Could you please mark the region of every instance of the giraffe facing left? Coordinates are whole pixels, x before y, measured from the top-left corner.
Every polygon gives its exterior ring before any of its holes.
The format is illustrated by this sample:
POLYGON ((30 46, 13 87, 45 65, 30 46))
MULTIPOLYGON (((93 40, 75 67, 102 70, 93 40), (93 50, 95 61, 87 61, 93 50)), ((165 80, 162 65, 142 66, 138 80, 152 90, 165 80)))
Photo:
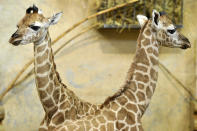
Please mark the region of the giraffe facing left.
POLYGON ((51 46, 51 40, 48 29, 52 25, 56 24, 59 20, 62 14, 61 12, 54 15, 48 18, 43 15, 41 10, 40 10, 34 5, 28 8, 24 17, 20 21, 17 25, 17 30, 11 37, 9 41, 12 44, 16 46, 21 45, 32 43, 34 44, 34 62, 35 80, 38 93, 41 102, 45 112, 45 116, 42 122, 41 122, 39 130, 50 130, 50 125, 52 126, 57 123, 60 123, 66 120, 73 120, 78 119, 85 116, 89 114, 93 114, 98 107, 98 106, 91 104, 80 99, 65 85, 63 84, 59 75, 57 71, 51 46))

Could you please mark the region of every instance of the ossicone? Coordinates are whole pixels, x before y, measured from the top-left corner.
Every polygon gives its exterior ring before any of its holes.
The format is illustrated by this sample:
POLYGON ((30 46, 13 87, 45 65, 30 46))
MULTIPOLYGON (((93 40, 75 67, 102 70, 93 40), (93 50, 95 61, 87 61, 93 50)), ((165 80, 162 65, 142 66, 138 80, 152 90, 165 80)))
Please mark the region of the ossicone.
POLYGON ((36 7, 33 3, 33 6, 30 6, 26 11, 27 14, 34 13, 38 13, 39 10, 38 7, 36 7))

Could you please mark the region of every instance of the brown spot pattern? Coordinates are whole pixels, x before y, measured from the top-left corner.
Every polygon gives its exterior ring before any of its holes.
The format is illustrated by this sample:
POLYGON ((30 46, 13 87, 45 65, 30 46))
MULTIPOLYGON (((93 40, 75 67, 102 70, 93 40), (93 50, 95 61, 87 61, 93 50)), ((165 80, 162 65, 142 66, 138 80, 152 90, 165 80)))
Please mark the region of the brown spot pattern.
POLYGON ((147 52, 151 54, 152 52, 153 54, 153 48, 151 47, 150 46, 147 50, 147 52))
POLYGON ((165 38, 165 34, 163 32, 162 37, 164 40, 165 38))
POLYGON ((87 102, 85 105, 84 103, 84 111, 87 112, 88 112, 89 108, 89 106, 87 102))
POLYGON ((57 89, 53 92, 53 97, 55 101, 56 105, 58 103, 60 95, 60 91, 61 90, 57 89))
POLYGON ((148 75, 144 75, 140 73, 137 72, 135 75, 136 75, 136 80, 139 81, 146 83, 150 80, 149 79, 148 75))
POLYGON ((137 65, 136 70, 141 70, 139 71, 147 72, 148 69, 145 67, 137 65))
POLYGON ((49 85, 46 90, 48 94, 51 94, 53 90, 53 83, 51 82, 50 81, 49 85))
POLYGON ((108 120, 112 121, 115 120, 115 113, 111 111, 103 111, 103 114, 107 119, 108 120))
POLYGON ((146 109, 145 105, 138 105, 139 108, 142 113, 143 115, 146 109))
POLYGON ((105 123, 106 121, 103 116, 100 116, 96 119, 101 123, 105 123))
POLYGON ((62 96, 61 94, 60 102, 64 101, 66 99, 66 95, 64 93, 62 96))
POLYGON ((75 108, 76 107, 72 107, 70 110, 70 111, 69 115, 71 120, 77 119, 76 118, 77 112, 75 108))
POLYGON ((125 95, 127 96, 130 101, 136 102, 136 98, 135 98, 134 94, 127 90, 126 92, 125 90, 125 95))
POLYGON ((48 108, 52 107, 53 106, 54 106, 53 100, 50 98, 48 100, 44 101, 43 102, 44 105, 48 108))
POLYGON ((150 45, 151 41, 150 43, 150 39, 143 39, 142 43, 143 43, 144 46, 150 45))
POLYGON ((152 97, 152 93, 149 86, 146 88, 146 93, 148 98, 150 99, 152 97))
POLYGON ((41 73, 42 74, 49 71, 50 69, 50 65, 51 64, 47 63, 46 64, 40 67, 37 67, 37 73, 41 73))
POLYGON ((151 34, 150 29, 146 29, 144 33, 148 36, 152 35, 151 34))
POLYGON ((158 59, 157 61, 154 57, 150 56, 151 63, 154 65, 158 65, 158 59))
POLYGON ((100 127, 100 131, 106 131, 105 125, 103 125, 100 127))
POLYGON ((124 124, 120 122, 116 122, 116 128, 120 130, 124 127, 124 124))
POLYGON ((158 77, 158 72, 156 71, 152 68, 151 67, 150 73, 152 80, 157 81, 158 77))
POLYGON ((123 96, 121 96, 117 98, 118 103, 123 106, 127 103, 127 99, 123 96))
POLYGON ((119 107, 117 103, 116 102, 112 102, 111 104, 111 108, 113 111, 117 111, 117 110, 119 107))
POLYGON ((134 81, 129 82, 131 83, 127 83, 130 84, 129 87, 134 93, 137 89, 136 84, 134 81))
MULTIPOLYGON (((136 125, 135 127, 133 127, 132 126, 131 131, 137 131, 136 125)), ((140 129, 140 131, 141 131, 141 130, 140 129)))
POLYGON ((97 126, 98 128, 99 124, 94 117, 91 122, 96 128, 97 126))
POLYGON ((139 131, 143 131, 143 129, 141 125, 139 126, 138 127, 139 131))
POLYGON ((41 100, 42 98, 43 100, 46 96, 47 98, 47 93, 45 91, 41 91, 41 89, 39 92, 41 100))
POLYGON ((46 84, 47 86, 48 80, 49 82, 48 77, 42 77, 36 76, 36 80, 38 85, 38 88, 41 88, 45 86, 46 84))
POLYGON ((138 83, 138 88, 140 89, 144 89, 144 85, 140 83, 138 83))
POLYGON ((47 45, 45 44, 46 45, 42 45, 38 47, 37 48, 37 52, 41 52, 45 50, 43 49, 45 49, 47 45))
POLYGON ((129 110, 133 110, 131 111, 137 112, 137 106, 133 104, 129 103, 126 105, 126 108, 129 110))
POLYGON ((51 71, 49 75, 49 79, 52 80, 53 80, 53 75, 54 77, 53 73, 55 73, 51 71))
POLYGON ((151 84, 150 84, 153 90, 154 91, 156 87, 156 84, 151 82, 151 84))
POLYGON ((60 112, 56 115, 55 115, 53 119, 52 120, 53 123, 57 125, 58 124, 60 124, 64 122, 64 114, 60 112))
POLYGON ((60 105, 60 109, 65 109, 70 107, 70 105, 68 101, 65 102, 60 105))
POLYGON ((85 121, 86 130, 90 130, 91 126, 90 127, 90 122, 89 121, 85 121))
POLYGON ((57 77, 54 77, 54 83, 56 87, 60 86, 60 83, 57 77))
POLYGON ((42 62, 47 61, 45 60, 49 58, 48 57, 49 51, 47 49, 46 52, 41 56, 36 57, 36 60, 37 64, 41 64, 42 62))
MULTIPOLYGON (((68 124, 67 127, 69 131, 72 131, 76 129, 76 126, 68 124)), ((61 129, 61 131, 62 131, 62 130, 61 129)), ((66 131, 66 130, 65 129, 65 131, 66 131)))
POLYGON ((48 114, 48 118, 51 119, 54 114, 55 114, 58 109, 58 107, 56 106, 50 110, 47 114, 48 114))
POLYGON ((132 113, 130 113, 126 115, 126 120, 127 124, 131 125, 134 124, 135 124, 135 115, 132 113))
POLYGON ((141 63, 147 65, 149 65, 149 61, 147 57, 147 55, 144 49, 143 48, 139 49, 136 53, 137 53, 136 56, 136 63, 141 63))
POLYGON ((118 113, 117 116, 119 121, 120 120, 124 120, 124 118, 125 118, 127 113, 126 109, 122 108, 118 113))
POLYGON ((158 51, 154 50, 153 53, 157 58, 159 56, 158 51))
POLYGON ((54 131, 55 129, 55 127, 53 126, 49 126, 48 129, 48 131, 54 131))
POLYGON ((140 102, 145 100, 145 94, 143 92, 139 91, 138 90, 137 95, 138 99, 140 102))
POLYGON ((114 127, 113 123, 107 123, 107 131, 113 131, 114 129, 114 127))

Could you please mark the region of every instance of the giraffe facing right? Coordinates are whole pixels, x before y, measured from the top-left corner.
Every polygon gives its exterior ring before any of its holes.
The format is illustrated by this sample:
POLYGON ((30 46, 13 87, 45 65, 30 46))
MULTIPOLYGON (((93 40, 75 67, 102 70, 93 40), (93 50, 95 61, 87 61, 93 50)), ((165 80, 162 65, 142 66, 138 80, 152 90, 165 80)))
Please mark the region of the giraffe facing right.
POLYGON ((65 121, 53 130, 64 131, 84 131, 88 130, 93 131, 112 131, 116 130, 127 131, 143 131, 141 120, 142 117, 150 102, 152 96, 155 90, 158 76, 158 66, 159 46, 164 46, 173 48, 177 48, 186 49, 192 47, 188 39, 177 31, 176 28, 171 21, 166 15, 160 13, 153 9, 152 15, 152 19, 148 19, 147 17, 142 15, 138 15, 137 18, 141 26, 141 30, 137 42, 137 47, 136 54, 134 58, 134 62, 132 63, 128 73, 126 81, 122 88, 112 96, 105 100, 105 101, 97 111, 94 115, 88 115, 80 119, 72 121, 65 121))

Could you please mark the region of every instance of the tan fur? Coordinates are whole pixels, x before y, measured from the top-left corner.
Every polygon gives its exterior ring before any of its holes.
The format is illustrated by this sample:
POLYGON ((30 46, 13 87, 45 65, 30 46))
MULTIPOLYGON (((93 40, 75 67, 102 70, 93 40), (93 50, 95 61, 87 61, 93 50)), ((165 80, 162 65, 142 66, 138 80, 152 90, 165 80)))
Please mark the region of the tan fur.
MULTIPOLYGON (((169 42, 164 46, 171 46, 173 39, 167 39, 167 33, 164 31, 157 32, 158 30, 153 25, 152 19, 149 19, 144 25, 141 30, 137 41, 138 43, 134 60, 129 69, 124 85, 113 95, 107 98, 104 103, 100 105, 96 105, 80 100, 67 86, 63 84, 57 71, 51 46, 51 40, 47 29, 43 29, 37 33, 35 37, 29 40, 29 43, 34 42, 35 70, 35 74, 36 84, 41 102, 45 111, 45 117, 41 123, 39 131, 83 131, 87 130, 108 131, 118 130, 131 131, 143 131, 141 119, 149 104, 152 96, 155 90, 158 76, 158 72, 157 69, 158 65, 159 45, 163 45, 167 40, 169 42), (161 38, 159 41, 158 37, 161 38)), ((23 19, 19 23, 17 32, 20 37, 26 34, 27 28, 36 21, 44 24, 49 20, 42 15, 43 14, 33 13, 27 13, 23 19)), ((172 24, 170 20, 165 16, 161 16, 159 19, 166 27, 172 24)), ((16 33, 10 40, 11 43, 20 44, 15 41, 16 33)), ((181 39, 188 42, 187 38, 180 36, 181 39)))

